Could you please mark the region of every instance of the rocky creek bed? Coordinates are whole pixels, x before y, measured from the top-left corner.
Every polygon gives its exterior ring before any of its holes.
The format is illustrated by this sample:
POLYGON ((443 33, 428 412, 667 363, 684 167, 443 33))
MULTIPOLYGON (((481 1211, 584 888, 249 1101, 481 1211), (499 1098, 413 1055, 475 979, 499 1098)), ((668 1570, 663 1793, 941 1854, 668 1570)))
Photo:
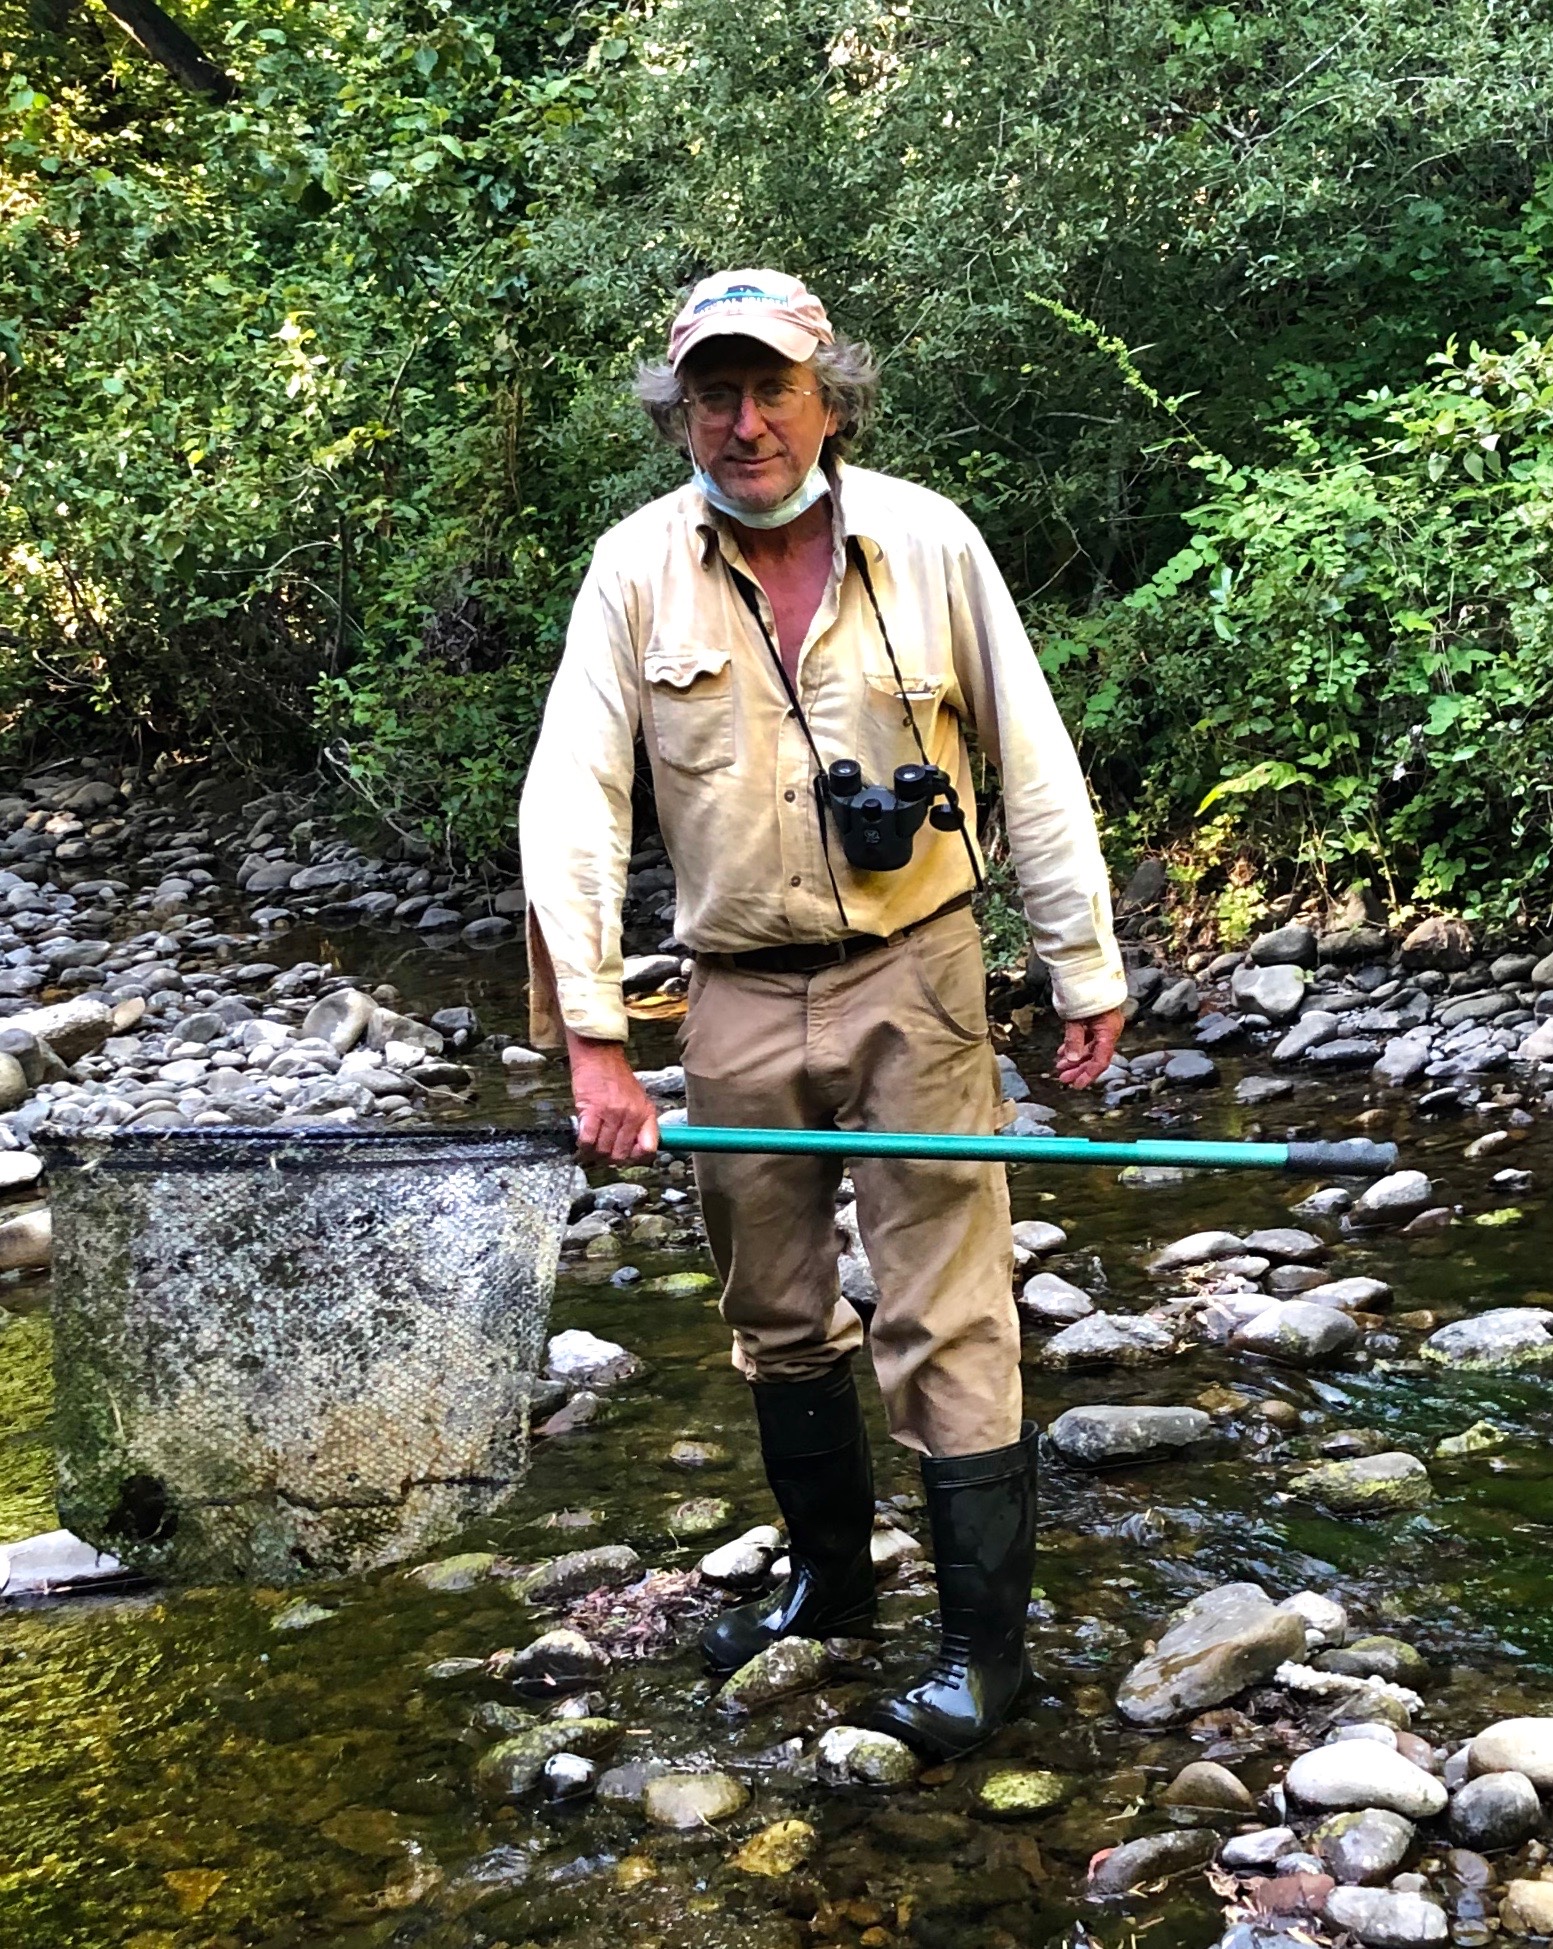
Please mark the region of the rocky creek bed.
MULTIPOLYGON (((793 1647, 715 1692, 693 1652, 702 1619, 780 1571, 781 1545, 716 1306, 684 1164, 580 1181, 555 1306, 542 1439, 521 1506, 435 1561, 297 1591, 106 1589, 47 1599, 30 1588, 72 1565, 45 1543, 0 1562, 0 1704, 10 1760, 0 1781, 0 1934, 7 1943, 177 1949, 410 1943, 452 1949, 625 1939, 666 1948, 910 1943, 965 1949, 1091 1939, 1266 1949, 1352 1940, 1380 1949, 1553 1934, 1553 1646, 1548 1392, 1553 1320, 1542 955, 1486 955, 1438 924, 1408 948, 1361 907, 1190 976, 1134 958, 1138 1021, 1104 1093, 1075 1102, 1047 1080, 1053 1026, 1006 984, 1005 1078, 1023 1127, 1096 1135, 1392 1135, 1405 1168, 1379 1186, 1161 1172, 1013 1173, 1027 1411, 1047 1430, 1031 1641, 1044 1697, 982 1756, 930 1771, 846 1723, 862 1690, 930 1643, 932 1598, 914 1465, 879 1436, 880 1639, 793 1647)), ((0 1224, 0 1544, 50 1530, 46 1191, 30 1141, 37 1127, 561 1115, 565 1075, 524 1052, 518 895, 437 875, 428 860, 356 853, 283 793, 257 800, 171 774, 142 786, 77 768, 29 782, 0 807, 0 950, 10 1099, 0 1130, 9 1215, 0 1224)), ((673 993, 666 870, 645 853, 632 891, 637 983, 673 993)), ((671 1031, 643 1023, 637 1057, 670 1112, 676 1100, 671 1031)), ((866 1305, 870 1277, 843 1201, 844 1279, 866 1305)))

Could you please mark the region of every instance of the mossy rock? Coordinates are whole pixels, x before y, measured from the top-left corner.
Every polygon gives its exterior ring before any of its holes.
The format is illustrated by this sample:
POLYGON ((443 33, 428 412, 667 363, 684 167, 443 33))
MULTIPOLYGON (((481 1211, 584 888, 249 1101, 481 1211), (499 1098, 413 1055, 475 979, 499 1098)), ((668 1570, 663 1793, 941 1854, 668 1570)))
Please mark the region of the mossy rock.
POLYGON ((975 1789, 974 1802, 979 1812, 1000 1819, 1028 1818, 1054 1810, 1071 1796, 1074 1784, 1064 1775, 1045 1769, 1001 1768, 987 1776, 975 1789))

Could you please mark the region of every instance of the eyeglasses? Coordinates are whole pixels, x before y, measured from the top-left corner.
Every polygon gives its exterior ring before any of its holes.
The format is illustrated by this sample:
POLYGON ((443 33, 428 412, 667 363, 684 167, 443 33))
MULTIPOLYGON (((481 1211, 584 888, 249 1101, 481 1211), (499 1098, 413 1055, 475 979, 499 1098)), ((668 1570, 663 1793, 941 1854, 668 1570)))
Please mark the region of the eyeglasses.
POLYGON ((805 398, 818 396, 817 389, 805 389, 789 382, 770 380, 744 390, 731 385, 711 386, 687 396, 684 409, 697 425, 708 428, 733 424, 738 419, 746 396, 752 400, 761 417, 769 421, 790 417, 800 410, 800 402, 805 398))

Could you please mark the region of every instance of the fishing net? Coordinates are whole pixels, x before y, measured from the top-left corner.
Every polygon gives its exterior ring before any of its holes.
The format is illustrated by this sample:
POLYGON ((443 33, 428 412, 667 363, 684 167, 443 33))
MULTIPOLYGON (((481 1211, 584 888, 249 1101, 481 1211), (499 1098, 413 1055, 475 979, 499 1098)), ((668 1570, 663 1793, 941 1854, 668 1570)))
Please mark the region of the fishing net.
POLYGON ((571 1132, 478 1130, 365 1133, 339 1127, 280 1132, 213 1128, 48 1142, 55 1229, 55 1377, 60 1519, 73 1531, 139 1569, 185 1580, 249 1578, 277 1584, 362 1570, 428 1551, 508 1499, 526 1471, 528 1408, 543 1355, 550 1299, 573 1180, 571 1132))

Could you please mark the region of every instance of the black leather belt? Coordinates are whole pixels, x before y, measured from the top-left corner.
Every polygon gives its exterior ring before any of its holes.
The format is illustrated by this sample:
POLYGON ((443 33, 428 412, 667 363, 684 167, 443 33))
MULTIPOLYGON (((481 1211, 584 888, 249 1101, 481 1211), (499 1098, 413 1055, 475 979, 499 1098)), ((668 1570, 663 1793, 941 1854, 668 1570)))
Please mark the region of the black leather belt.
POLYGON ((703 966, 764 972, 808 974, 834 967, 896 943, 943 918, 970 908, 974 895, 967 891, 945 903, 938 910, 888 936, 861 934, 847 936, 833 942, 782 944, 729 953, 700 953, 695 958, 703 966))

